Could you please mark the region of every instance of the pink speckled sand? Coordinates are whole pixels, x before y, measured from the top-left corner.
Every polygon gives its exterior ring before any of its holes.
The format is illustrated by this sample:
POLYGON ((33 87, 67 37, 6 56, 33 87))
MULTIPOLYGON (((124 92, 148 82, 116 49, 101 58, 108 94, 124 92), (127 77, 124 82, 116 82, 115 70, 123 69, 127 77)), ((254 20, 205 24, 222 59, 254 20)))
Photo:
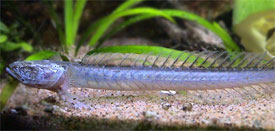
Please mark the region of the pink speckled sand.
POLYGON ((29 88, 26 88, 22 85, 20 85, 13 97, 9 102, 9 107, 15 107, 23 104, 27 104, 33 113, 30 114, 42 113, 45 107, 42 103, 43 99, 53 96, 58 101, 54 107, 53 114, 69 117, 75 116, 84 118, 95 117, 99 119, 119 120, 128 121, 150 121, 161 125, 186 126, 194 126, 194 125, 202 127, 213 126, 224 127, 228 126, 271 129, 275 129, 275 108, 274 93, 266 94, 271 90, 262 90, 261 88, 257 88, 260 92, 264 92, 266 93, 248 96, 245 93, 255 94, 257 91, 248 89, 239 91, 241 94, 234 91, 209 91, 187 92, 187 94, 177 94, 170 96, 159 91, 144 91, 136 92, 97 90, 75 88, 69 91, 80 97, 81 100, 85 100, 84 103, 91 106, 91 110, 83 109, 74 109, 60 101, 58 99, 56 94, 46 90, 41 90, 29 88))

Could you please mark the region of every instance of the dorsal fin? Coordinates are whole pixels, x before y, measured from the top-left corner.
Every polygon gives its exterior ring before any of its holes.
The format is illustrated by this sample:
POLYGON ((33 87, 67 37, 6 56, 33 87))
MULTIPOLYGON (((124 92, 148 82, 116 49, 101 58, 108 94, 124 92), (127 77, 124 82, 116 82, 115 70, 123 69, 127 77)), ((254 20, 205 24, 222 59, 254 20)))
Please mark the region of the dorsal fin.
POLYGON ((184 51, 179 53, 178 52, 164 55, 165 54, 156 54, 150 53, 144 54, 122 53, 99 53, 85 56, 82 60, 82 64, 88 64, 100 66, 144 66, 161 67, 166 68, 164 67, 175 68, 211 68, 209 69, 216 68, 237 68, 241 69, 246 68, 274 68, 274 63, 275 61, 274 56, 272 59, 268 58, 266 53, 257 53, 239 52, 229 53, 224 51, 220 52, 216 51, 207 51, 199 52, 195 51, 191 52, 187 51, 184 51))
MULTIPOLYGON (((195 51, 195 50, 199 51, 203 51, 207 50, 212 51, 217 51, 222 52, 220 51, 225 51, 224 47, 208 43, 204 42, 199 42, 190 44, 189 42, 185 41, 186 42, 181 42, 173 41, 171 44, 175 45, 173 47, 173 49, 182 50, 186 50, 195 51)), ((221 43, 220 45, 222 45, 221 43)))

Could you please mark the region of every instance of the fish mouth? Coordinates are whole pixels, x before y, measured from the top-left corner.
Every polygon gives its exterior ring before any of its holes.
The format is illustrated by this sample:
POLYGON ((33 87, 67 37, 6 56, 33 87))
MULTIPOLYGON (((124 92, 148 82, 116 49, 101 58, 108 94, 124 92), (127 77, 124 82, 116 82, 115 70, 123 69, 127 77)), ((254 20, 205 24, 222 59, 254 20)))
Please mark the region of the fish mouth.
POLYGON ((18 79, 17 75, 13 72, 13 70, 8 67, 6 67, 6 70, 13 78, 18 79))

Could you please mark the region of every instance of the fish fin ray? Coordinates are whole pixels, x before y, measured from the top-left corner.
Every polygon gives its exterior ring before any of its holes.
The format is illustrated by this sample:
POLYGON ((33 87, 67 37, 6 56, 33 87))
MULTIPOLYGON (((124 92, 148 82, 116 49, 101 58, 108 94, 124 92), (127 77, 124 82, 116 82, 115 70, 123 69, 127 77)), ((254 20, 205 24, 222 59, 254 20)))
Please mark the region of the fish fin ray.
POLYGON ((148 53, 141 54, 127 53, 99 53, 83 57, 82 64, 100 65, 109 66, 147 66, 152 67, 175 68, 204 68, 208 69, 223 68, 235 68, 239 69, 256 68, 262 68, 273 69, 275 60, 274 58, 268 58, 266 53, 259 53, 237 52, 233 52, 229 53, 225 51, 220 52, 216 51, 205 51, 201 52, 195 51, 184 51, 180 52, 173 52, 169 54, 164 55, 164 53, 154 54, 152 52, 148 53))

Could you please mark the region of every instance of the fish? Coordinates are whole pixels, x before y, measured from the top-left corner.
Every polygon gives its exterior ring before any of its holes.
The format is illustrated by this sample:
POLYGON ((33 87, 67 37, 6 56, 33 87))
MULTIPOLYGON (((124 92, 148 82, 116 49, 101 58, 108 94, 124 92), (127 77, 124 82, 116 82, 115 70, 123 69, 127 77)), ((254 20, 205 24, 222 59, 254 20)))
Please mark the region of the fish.
POLYGON ((165 55, 159 54, 158 55, 150 53, 146 54, 120 53, 98 53, 87 55, 83 58, 81 62, 72 62, 48 60, 32 61, 17 61, 9 65, 6 70, 10 75, 21 83, 27 86, 41 89, 45 89, 56 92, 60 95, 61 98, 67 101, 74 101, 69 96, 68 90, 71 88, 85 88, 111 90, 127 91, 162 90, 195 90, 204 90, 231 89, 240 88, 253 85, 268 84, 275 82, 275 70, 274 66, 275 58, 267 59, 266 53, 250 53, 244 52, 238 53, 234 53, 214 51, 193 52, 183 51, 181 53, 165 55))

